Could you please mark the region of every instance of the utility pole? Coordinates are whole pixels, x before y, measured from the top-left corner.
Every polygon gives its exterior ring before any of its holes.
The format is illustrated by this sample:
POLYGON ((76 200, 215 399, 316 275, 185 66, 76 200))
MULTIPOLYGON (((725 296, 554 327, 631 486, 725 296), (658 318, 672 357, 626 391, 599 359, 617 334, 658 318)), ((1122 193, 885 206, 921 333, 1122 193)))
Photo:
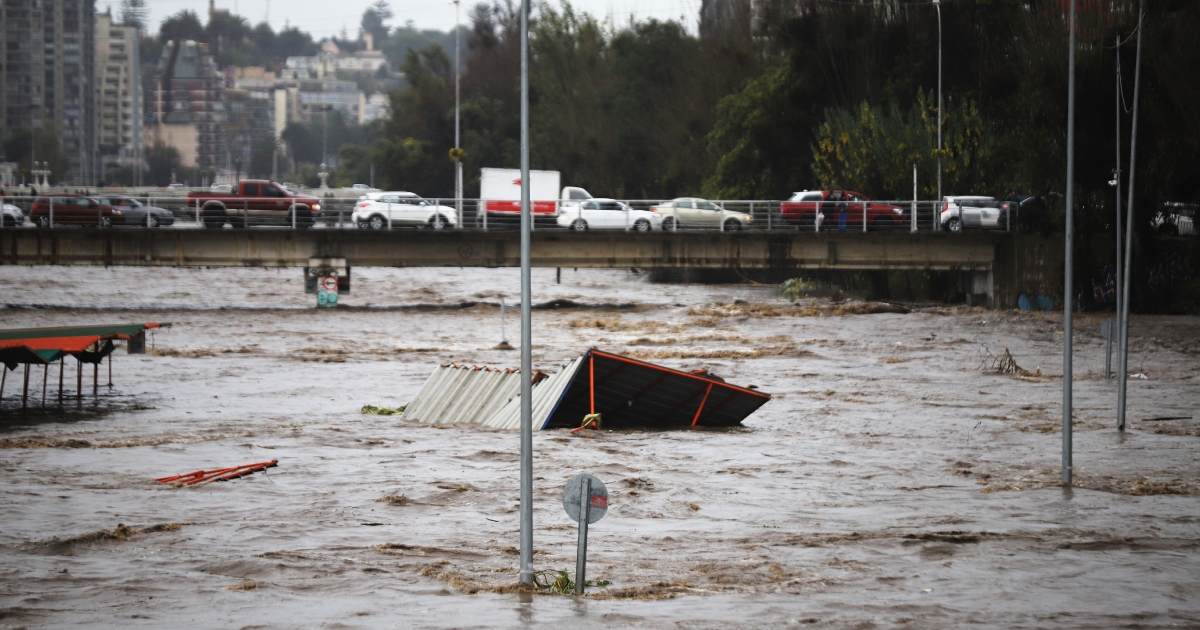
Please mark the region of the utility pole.
POLYGON ((530 0, 522 0, 520 34, 521 56, 521 112, 520 116, 521 210, 521 355, 520 359, 521 381, 520 386, 521 408, 520 481, 520 558, 519 581, 523 584, 533 584, 532 437, 531 293, 531 236, 532 220, 530 202, 529 99, 528 27, 530 0))
POLYGON ((1072 355, 1073 351, 1073 226, 1075 108, 1075 84, 1076 64, 1075 59, 1076 37, 1076 0, 1071 0, 1069 28, 1069 66, 1067 144, 1067 161, 1065 227, 1063 322, 1064 343, 1063 352, 1062 467, 1062 484, 1069 487, 1072 483, 1073 419, 1072 415, 1073 377, 1072 355))
MULTIPOLYGON (((937 202, 942 201, 942 156, 943 152, 942 131, 942 124, 943 118, 942 105, 942 25, 940 11, 940 0, 932 0, 937 12, 938 32, 938 96, 937 113, 938 117, 937 140, 938 145, 937 170, 937 202)), ((935 206, 935 220, 936 218, 936 204, 935 206)))
POLYGON ((1134 192, 1139 99, 1140 95, 1140 65, 1142 50, 1144 19, 1144 0, 1139 3, 1138 43, 1135 65, 1135 79, 1132 117, 1129 178, 1127 190, 1124 272, 1120 311, 1123 315, 1119 319, 1118 400, 1118 430, 1123 431, 1125 427, 1128 360, 1128 335, 1130 311, 1130 287, 1132 238, 1134 209, 1134 192))
POLYGON ((456 210, 458 217, 458 227, 463 228, 463 185, 461 144, 460 135, 460 46, 461 38, 460 15, 460 0, 453 0, 456 8, 455 49, 455 148, 459 150, 458 156, 455 160, 455 184, 456 210))

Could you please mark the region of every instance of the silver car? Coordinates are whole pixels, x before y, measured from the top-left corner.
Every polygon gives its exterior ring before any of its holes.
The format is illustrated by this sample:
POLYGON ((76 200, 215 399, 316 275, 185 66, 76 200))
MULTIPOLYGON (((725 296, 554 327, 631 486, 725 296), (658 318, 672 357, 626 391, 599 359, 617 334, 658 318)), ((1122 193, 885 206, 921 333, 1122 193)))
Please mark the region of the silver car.
POLYGON ((3 223, 3 227, 12 227, 24 225, 25 220, 25 216, 23 212, 18 206, 6 203, 2 203, 3 223))
POLYGON ((174 214, 169 210, 158 207, 146 205, 131 197, 116 195, 114 196, 99 196, 94 198, 101 204, 111 206, 121 210, 124 217, 124 224, 152 228, 164 225, 172 225, 175 220, 174 214))
POLYGON ((965 228, 1009 229, 1008 204, 986 196, 946 196, 940 214, 940 226, 945 230, 952 232, 960 232, 965 228))
POLYGON ((651 211, 662 215, 662 230, 675 230, 681 228, 696 228, 723 229, 728 232, 749 228, 753 219, 751 215, 736 211, 728 211, 716 203, 700 198, 677 198, 652 207, 651 211))

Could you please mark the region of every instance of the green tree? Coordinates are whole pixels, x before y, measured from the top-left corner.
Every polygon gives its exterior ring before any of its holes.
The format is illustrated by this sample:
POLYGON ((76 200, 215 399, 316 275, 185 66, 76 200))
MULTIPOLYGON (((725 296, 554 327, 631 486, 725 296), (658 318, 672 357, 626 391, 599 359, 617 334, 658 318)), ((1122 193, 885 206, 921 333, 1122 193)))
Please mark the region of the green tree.
POLYGON ((156 186, 165 186, 172 183, 172 173, 179 177, 181 166, 181 158, 177 149, 160 141, 149 147, 144 154, 147 166, 147 183, 156 186))

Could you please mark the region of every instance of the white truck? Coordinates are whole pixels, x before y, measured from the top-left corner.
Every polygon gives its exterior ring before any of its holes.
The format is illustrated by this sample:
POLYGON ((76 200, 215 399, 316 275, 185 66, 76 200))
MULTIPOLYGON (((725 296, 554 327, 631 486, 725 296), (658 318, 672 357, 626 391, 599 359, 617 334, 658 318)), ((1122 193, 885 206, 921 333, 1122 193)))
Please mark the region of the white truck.
MULTIPOLYGON (((520 220, 521 174, 520 169, 481 168, 480 208, 477 221, 481 226, 511 224, 520 220)), ((573 206, 584 200, 591 199, 592 195, 582 188, 568 186, 560 189, 560 172, 530 170, 530 190, 531 210, 535 223, 542 222, 553 224, 564 206, 573 206)))

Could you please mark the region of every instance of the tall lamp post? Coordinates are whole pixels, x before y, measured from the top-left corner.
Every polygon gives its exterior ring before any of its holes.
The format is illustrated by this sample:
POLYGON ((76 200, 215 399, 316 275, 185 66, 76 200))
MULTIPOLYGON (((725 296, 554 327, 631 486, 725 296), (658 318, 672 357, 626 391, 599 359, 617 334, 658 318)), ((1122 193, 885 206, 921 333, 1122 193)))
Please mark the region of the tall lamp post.
POLYGON ((529 104, 529 70, 528 29, 530 0, 523 0, 521 6, 520 38, 521 52, 520 164, 521 170, 521 237, 520 242, 521 276, 521 300, 520 413, 521 417, 520 470, 520 560, 519 581, 523 584, 533 584, 533 531, 532 416, 531 313, 531 237, 532 221, 530 197, 529 104))
MULTIPOLYGON (((942 154, 943 150, 942 137, 942 122, 943 118, 942 109, 942 30, 940 10, 940 0, 932 0, 937 13, 938 29, 938 69, 937 138, 938 149, 937 154, 937 202, 942 201, 942 154)), ((936 202, 935 205, 935 226, 937 225, 936 218, 936 202)))
POLYGON ((455 51, 455 146, 456 150, 455 165, 455 185, 456 207, 459 228, 463 228, 463 197, 462 154, 460 136, 460 43, 461 39, 460 16, 460 0, 453 0, 456 8, 455 51))

